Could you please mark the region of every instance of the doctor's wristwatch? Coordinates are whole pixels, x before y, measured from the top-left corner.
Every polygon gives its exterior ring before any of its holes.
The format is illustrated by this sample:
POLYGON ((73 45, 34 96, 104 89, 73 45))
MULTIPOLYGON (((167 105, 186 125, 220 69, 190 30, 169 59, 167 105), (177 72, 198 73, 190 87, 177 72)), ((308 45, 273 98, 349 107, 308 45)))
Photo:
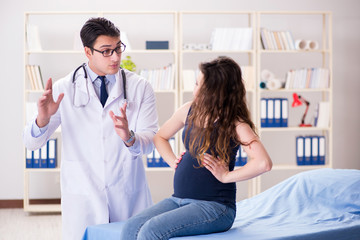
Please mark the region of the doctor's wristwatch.
POLYGON ((130 138, 126 141, 125 142, 129 144, 130 143, 134 140, 135 136, 134 132, 132 131, 134 130, 130 130, 130 134, 129 132, 130 138))

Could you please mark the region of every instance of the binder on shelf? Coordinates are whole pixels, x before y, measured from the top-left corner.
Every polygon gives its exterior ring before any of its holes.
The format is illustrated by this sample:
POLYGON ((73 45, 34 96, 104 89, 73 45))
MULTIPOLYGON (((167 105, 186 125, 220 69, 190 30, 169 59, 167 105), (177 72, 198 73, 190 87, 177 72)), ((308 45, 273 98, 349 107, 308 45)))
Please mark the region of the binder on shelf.
POLYGON ((267 126, 269 127, 273 127, 275 126, 274 119, 274 99, 270 98, 268 99, 267 100, 267 124, 268 122, 267 126))
POLYGON ((48 168, 56 168, 57 164, 57 139, 49 139, 48 143, 47 141, 48 153, 48 168))
MULTIPOLYGON (((169 139, 169 143, 173 152, 176 152, 175 149, 176 151, 175 146, 175 139, 174 137, 169 139)), ((170 167, 166 161, 162 158, 161 157, 162 162, 161 167, 170 167)))
POLYGON ((247 153, 245 152, 243 147, 241 145, 239 149, 240 153, 240 166, 244 166, 247 162, 247 153))
POLYGON ((33 166, 33 151, 32 151, 28 149, 26 149, 26 168, 32 168, 33 166))
POLYGON ((40 149, 36 149, 38 150, 34 150, 33 153, 33 162, 32 164, 33 168, 39 168, 40 166, 40 149))
POLYGON ((281 98, 281 127, 288 127, 288 99, 286 98, 281 98))
POLYGON ((160 167, 170 167, 167 163, 162 157, 161 159, 161 163, 160 167))
POLYGON ((325 141, 325 137, 323 136, 319 136, 318 143, 319 141, 319 152, 318 150, 319 156, 319 163, 320 165, 324 165, 325 163, 326 148, 325 141))
POLYGON ((236 155, 235 160, 235 166, 241 166, 240 163, 241 159, 240 154, 240 150, 241 152, 240 148, 239 148, 236 155))
POLYGON ((311 142, 312 146, 311 151, 311 164, 314 165, 318 165, 319 163, 319 144, 318 142, 319 138, 318 136, 314 136, 312 137, 311 138, 311 142))
POLYGON ((281 100, 280 98, 276 98, 272 101, 274 101, 274 127, 281 127, 281 100))
POLYGON ((267 99, 265 98, 261 98, 260 103, 260 113, 261 123, 261 127, 266 128, 264 127, 268 127, 267 116, 267 99))
POLYGON ((235 160, 235 166, 244 166, 247 162, 247 155, 245 151, 244 151, 242 146, 240 146, 237 152, 237 154, 235 160))
POLYGON ((44 146, 40 148, 40 168, 48 168, 48 159, 49 161, 48 154, 48 149, 47 145, 49 144, 45 144, 44 146))
POLYGON ((312 138, 313 137, 308 136, 304 137, 304 164, 302 165, 311 165, 312 153, 312 138))
POLYGON ((304 137, 301 136, 297 136, 296 139, 296 157, 297 165, 304 165, 304 137))
POLYGON ((156 148, 154 150, 154 167, 161 167, 162 157, 161 158, 160 154, 156 148))
POLYGON ((154 167, 154 161, 155 163, 154 158, 154 150, 149 154, 147 156, 147 167, 154 167))

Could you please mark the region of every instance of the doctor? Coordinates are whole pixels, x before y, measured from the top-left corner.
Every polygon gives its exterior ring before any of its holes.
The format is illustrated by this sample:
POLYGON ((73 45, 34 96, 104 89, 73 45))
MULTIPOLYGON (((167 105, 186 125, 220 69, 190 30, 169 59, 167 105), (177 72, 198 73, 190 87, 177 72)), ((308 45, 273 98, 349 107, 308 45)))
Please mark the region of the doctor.
POLYGON ((103 18, 92 18, 85 23, 80 33, 88 63, 82 66, 76 71, 72 72, 52 85, 51 78, 47 81, 44 93, 38 100, 38 113, 36 118, 25 127, 24 134, 24 141, 27 148, 32 150, 37 149, 44 145, 61 123, 62 139, 61 170, 62 238, 68 240, 80 240, 87 226, 124 220, 146 208, 152 204, 151 196, 149 191, 142 160, 142 155, 150 153, 153 149, 153 139, 158 127, 154 92, 149 83, 137 75, 126 70, 119 69, 122 54, 126 46, 120 41, 120 32, 113 23, 103 18))

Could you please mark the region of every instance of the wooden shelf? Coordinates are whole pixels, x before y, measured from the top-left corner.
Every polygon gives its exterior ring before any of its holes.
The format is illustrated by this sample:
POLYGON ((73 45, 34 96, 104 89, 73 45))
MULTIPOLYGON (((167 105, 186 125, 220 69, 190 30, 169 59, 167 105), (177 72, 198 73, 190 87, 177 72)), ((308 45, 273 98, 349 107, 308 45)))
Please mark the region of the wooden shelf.
POLYGON ((33 172, 58 172, 58 173, 60 172, 60 168, 58 167, 56 168, 26 168, 24 171, 28 173, 33 172))
POLYGON ((270 128, 259 128, 259 131, 264 132, 288 132, 297 131, 301 132, 312 131, 328 131, 331 129, 329 128, 310 127, 284 127, 272 128, 268 127, 270 128))
POLYGON ((168 167, 145 167, 145 171, 150 172, 174 172, 174 170, 172 168, 168 167))
POLYGON ((327 164, 325 165, 293 165, 279 164, 277 165, 273 165, 272 171, 273 170, 310 170, 322 168, 331 168, 331 166, 327 164))
POLYGON ((24 203, 24 211, 29 212, 61 212, 61 205, 59 204, 29 204, 25 205, 24 203))

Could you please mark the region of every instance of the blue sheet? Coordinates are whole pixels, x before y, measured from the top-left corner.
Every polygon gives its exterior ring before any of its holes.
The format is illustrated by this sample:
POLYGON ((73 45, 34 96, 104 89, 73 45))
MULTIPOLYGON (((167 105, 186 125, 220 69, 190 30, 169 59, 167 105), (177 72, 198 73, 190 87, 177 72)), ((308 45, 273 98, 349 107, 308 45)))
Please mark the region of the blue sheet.
MULTIPOLYGON (((328 169, 320 169, 303 172, 293 176, 258 195, 237 203, 237 215, 233 227, 227 232, 204 235, 175 238, 171 238, 175 240, 220 239, 226 240, 243 239, 270 240, 303 239, 310 240, 315 239, 360 240, 360 170, 328 169)), ((112 223, 88 227, 83 238, 88 240, 103 239, 118 239, 122 223, 112 223)))

